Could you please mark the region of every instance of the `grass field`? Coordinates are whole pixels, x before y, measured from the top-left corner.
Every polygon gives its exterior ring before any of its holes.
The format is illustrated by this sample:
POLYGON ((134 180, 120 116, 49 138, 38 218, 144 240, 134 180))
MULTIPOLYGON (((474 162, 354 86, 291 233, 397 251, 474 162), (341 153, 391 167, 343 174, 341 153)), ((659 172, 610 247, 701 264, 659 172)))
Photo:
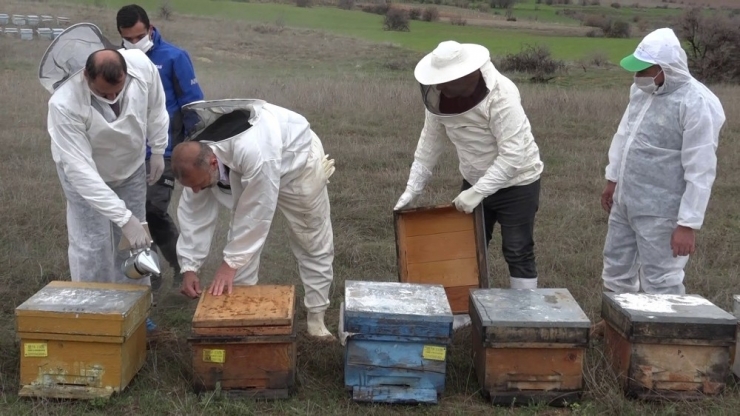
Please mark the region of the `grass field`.
MULTIPOLYGON (((574 59, 581 58, 595 51, 604 53, 614 60, 619 59, 634 48, 635 42, 623 39, 597 39, 580 36, 563 37, 529 33, 523 29, 504 30, 496 28, 473 26, 458 27, 442 22, 434 23, 411 21, 410 32, 394 32, 382 30, 382 17, 377 15, 343 10, 332 7, 299 8, 292 5, 264 3, 246 3, 227 1, 179 0, 172 3, 176 12, 205 16, 232 18, 252 22, 274 22, 280 18, 286 26, 323 30, 336 34, 354 37, 375 42, 390 42, 417 51, 427 51, 443 40, 454 38, 462 42, 474 41, 484 44, 494 53, 517 52, 522 45, 538 43, 548 45, 556 57, 574 59)), ((131 2, 126 0, 82 0, 88 4, 105 4, 114 9, 131 2)), ((160 0, 145 0, 138 2, 144 7, 154 9, 160 4, 160 0)))
MULTIPOLYGON (((624 399, 603 357, 603 346, 597 341, 587 354, 587 391, 583 402, 565 409, 535 408, 493 408, 482 400, 470 357, 470 329, 457 332, 450 350, 446 391, 438 406, 387 406, 354 404, 343 389, 342 348, 338 343, 326 345, 305 338, 305 309, 298 307, 299 354, 297 395, 286 401, 254 402, 195 396, 190 389, 190 350, 186 339, 195 304, 175 292, 160 294, 153 316, 160 326, 174 330, 179 338, 150 350, 145 366, 126 391, 107 402, 66 402, 18 399, 19 349, 15 337, 13 309, 51 280, 68 278, 64 200, 50 155, 46 121, 47 94, 36 80, 36 68, 48 42, 26 42, 0 36, 0 144, 3 150, 0 154, 0 218, 4 219, 0 239, 0 283, 0 415, 330 415, 334 414, 383 415, 409 414, 442 415, 735 415, 740 404, 740 388, 731 382, 724 397, 692 403, 649 404, 624 399)), ((257 97, 305 114, 337 165, 329 187, 336 246, 335 279, 327 324, 335 332, 346 279, 393 281, 397 275, 392 208, 403 190, 422 123, 423 109, 411 71, 424 47, 414 50, 325 32, 238 21, 239 17, 260 15, 269 23, 283 10, 286 21, 313 22, 318 28, 327 23, 309 14, 331 13, 328 9, 303 10, 266 5, 185 1, 175 3, 201 7, 207 18, 176 15, 175 21, 155 21, 166 38, 189 50, 207 99, 257 97), (219 22, 214 16, 234 16, 219 22)), ((606 231, 606 215, 599 206, 607 149, 627 101, 630 76, 616 69, 590 69, 566 77, 567 86, 528 84, 516 73, 522 98, 545 164, 536 233, 537 251, 541 287, 567 287, 593 321, 599 319, 601 252, 606 231), (601 73, 613 78, 613 86, 595 86, 601 73)), ((729 119, 720 141, 718 173, 704 228, 698 235, 698 251, 687 266, 686 291, 700 294, 729 311, 733 294, 740 293, 736 231, 740 225, 737 209, 740 154, 740 87, 715 86, 729 119)), ((284 220, 278 214, 262 258, 261 283, 298 283, 297 268, 287 245, 284 220)), ((454 150, 449 145, 419 205, 447 203, 456 196, 460 182, 454 150)), ((33 2, 37 14, 70 14, 76 21, 95 21, 113 40, 115 11, 47 2, 33 2)), ((495 236, 488 254, 492 287, 508 287, 508 275, 500 250, 500 237, 495 236)), ((209 281, 218 263, 226 232, 225 212, 201 279, 209 281)), ((349 13, 337 25, 348 30, 373 16, 349 13)), ((9 0, 2 4, 7 13, 29 13, 27 1, 9 0)), ((474 28, 456 28, 449 36, 476 41, 474 28)), ((627 53, 638 41, 623 41, 627 53)))

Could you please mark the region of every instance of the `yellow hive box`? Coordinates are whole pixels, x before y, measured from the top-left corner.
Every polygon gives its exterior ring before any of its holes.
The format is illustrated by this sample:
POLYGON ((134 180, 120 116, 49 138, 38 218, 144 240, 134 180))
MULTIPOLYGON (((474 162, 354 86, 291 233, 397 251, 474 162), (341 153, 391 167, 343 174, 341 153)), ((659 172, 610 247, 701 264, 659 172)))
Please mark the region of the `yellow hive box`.
POLYGON ((53 281, 16 308, 16 321, 17 333, 20 340, 20 396, 85 399, 110 397, 113 393, 122 391, 144 364, 146 357, 146 328, 145 321, 151 306, 151 291, 149 286, 121 284, 57 281, 53 281))

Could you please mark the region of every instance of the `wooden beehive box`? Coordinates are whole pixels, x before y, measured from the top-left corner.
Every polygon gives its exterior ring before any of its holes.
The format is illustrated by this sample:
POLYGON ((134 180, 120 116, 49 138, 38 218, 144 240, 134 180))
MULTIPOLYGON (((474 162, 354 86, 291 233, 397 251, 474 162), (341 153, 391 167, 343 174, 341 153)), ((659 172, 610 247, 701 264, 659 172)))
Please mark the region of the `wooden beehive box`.
POLYGON ((601 315, 606 323, 604 337, 606 355, 619 379, 621 387, 627 396, 648 399, 676 398, 683 401, 721 393, 730 370, 730 351, 736 340, 737 319, 699 295, 667 295, 638 293, 618 294, 609 292, 603 294, 601 315))
POLYGON ((552 404, 572 403, 580 398, 584 389, 583 372, 585 350, 588 346, 590 321, 567 289, 542 289, 523 290, 494 288, 473 290, 470 294, 470 312, 472 327, 472 351, 475 369, 483 395, 496 404, 528 403, 541 402, 552 404))
POLYGON ((206 292, 202 294, 192 321, 191 335, 188 340, 192 347, 193 385, 196 392, 212 391, 219 388, 228 395, 258 398, 288 398, 295 386, 296 361, 295 302, 295 287, 291 285, 255 285, 251 286, 234 286, 231 295, 213 296, 206 292))
POLYGON ((345 350, 345 388, 351 392, 354 400, 360 402, 408 403, 437 403, 438 397, 444 390, 448 347, 451 339, 453 317, 443 286, 394 282, 375 282, 345 281, 345 301, 341 315, 340 328, 349 333, 345 350))
POLYGON ((469 309, 469 289, 489 287, 489 280, 483 211, 479 206, 471 215, 457 211, 453 205, 443 205, 402 210, 394 212, 399 282, 434 284, 442 285, 445 289, 453 314, 467 314, 469 309))
POLYGON ((123 390, 142 367, 146 358, 146 328, 145 321, 151 306, 151 291, 148 286, 138 285, 60 281, 52 281, 15 309, 17 334, 20 339, 20 396, 85 399, 106 398, 123 390))

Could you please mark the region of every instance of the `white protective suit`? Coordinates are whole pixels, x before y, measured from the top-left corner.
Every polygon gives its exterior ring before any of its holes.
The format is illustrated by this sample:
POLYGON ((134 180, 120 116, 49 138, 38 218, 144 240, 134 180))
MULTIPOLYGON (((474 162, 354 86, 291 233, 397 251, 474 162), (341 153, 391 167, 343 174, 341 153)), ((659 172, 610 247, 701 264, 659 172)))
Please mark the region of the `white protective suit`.
POLYGON ((677 225, 700 230, 716 173, 716 152, 720 130, 725 121, 724 111, 717 97, 706 87, 689 74, 686 54, 671 29, 659 29, 646 37, 638 47, 653 58, 665 73, 665 83, 652 94, 647 94, 633 84, 630 93, 630 101, 610 146, 606 179, 616 183, 604 251, 603 281, 607 289, 616 292, 636 292, 641 288, 648 293, 684 294, 685 290, 683 283, 684 269, 689 256, 672 257, 671 236, 677 225))
POLYGON ((321 142, 311 129, 308 121, 297 113, 259 100, 243 100, 229 99, 194 103, 184 107, 182 111, 195 111, 201 120, 187 140, 213 141, 210 145, 219 161, 229 168, 230 195, 217 186, 194 193, 191 188, 184 187, 178 208, 180 235, 177 245, 178 258, 182 272, 198 272, 209 252, 218 217, 219 203, 232 211, 229 234, 223 252, 224 262, 238 271, 233 282, 237 285, 253 285, 257 283, 260 255, 267 237, 276 208, 280 209, 288 221, 290 246, 297 260, 301 279, 305 289, 304 304, 309 312, 324 312, 329 304, 329 291, 333 278, 333 236, 327 187, 328 175, 323 166, 324 152, 321 142), (221 138, 204 130, 226 115, 233 116, 241 112, 243 119, 235 118, 232 126, 223 126, 221 138))
POLYGON ((447 137, 454 144, 459 158, 459 170, 464 179, 471 184, 476 192, 485 196, 489 196, 504 188, 532 183, 539 179, 543 169, 538 147, 531 132, 529 122, 521 108, 519 91, 513 82, 501 75, 489 60, 480 70, 490 92, 480 103, 467 112, 455 115, 434 114, 427 109, 425 113, 425 121, 415 153, 406 188, 417 194, 422 192, 429 180, 443 150, 447 137))
POLYGON ((120 50, 127 63, 127 79, 120 102, 121 113, 117 118, 110 107, 93 98, 82 70, 70 76, 54 92, 48 104, 48 131, 51 137, 51 151, 67 201, 70 270, 73 280, 149 284, 149 279, 132 280, 125 277, 120 269, 121 262, 128 256, 128 252, 115 252, 121 236, 121 228, 134 215, 141 221, 145 220, 146 177, 144 165, 147 139, 153 154, 163 154, 168 142, 169 120, 165 105, 165 95, 157 69, 142 51, 134 50, 120 50))

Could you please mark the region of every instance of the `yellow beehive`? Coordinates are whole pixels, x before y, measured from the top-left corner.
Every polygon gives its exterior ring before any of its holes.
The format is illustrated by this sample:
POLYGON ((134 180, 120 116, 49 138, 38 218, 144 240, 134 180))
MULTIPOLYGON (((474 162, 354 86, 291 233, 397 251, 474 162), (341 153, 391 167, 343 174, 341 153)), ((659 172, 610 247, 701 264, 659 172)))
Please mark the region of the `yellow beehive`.
POLYGON ((89 399, 109 396, 124 389, 144 364, 146 357, 146 328, 145 321, 151 307, 151 291, 148 286, 101 283, 53 281, 16 308, 17 333, 20 340, 20 396, 89 399))

